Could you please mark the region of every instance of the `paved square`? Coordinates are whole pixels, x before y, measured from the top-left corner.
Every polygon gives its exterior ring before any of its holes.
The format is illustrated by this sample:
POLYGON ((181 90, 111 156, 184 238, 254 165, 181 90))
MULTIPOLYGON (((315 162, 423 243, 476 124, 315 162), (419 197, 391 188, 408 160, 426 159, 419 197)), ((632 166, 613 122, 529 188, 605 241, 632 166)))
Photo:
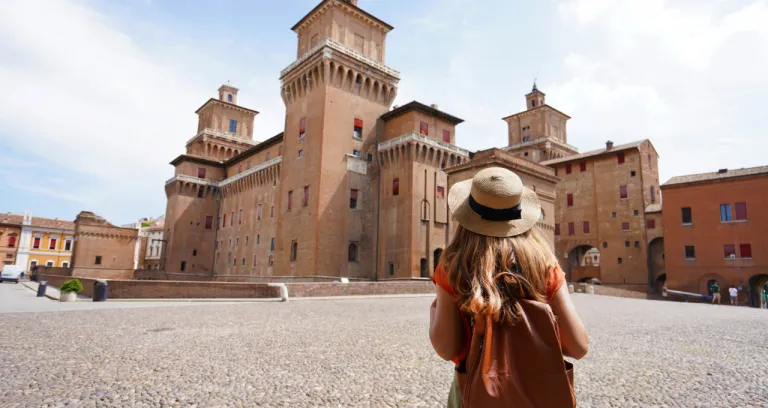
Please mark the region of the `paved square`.
MULTIPOLYGON (((433 407, 444 406, 453 367, 437 358, 429 345, 427 329, 429 298, 293 301, 289 303, 220 304, 0 314, 0 407, 114 406, 119 407, 194 406, 204 407, 256 406, 271 407, 433 407)), ((590 355, 576 364, 577 393, 580 407, 768 407, 768 310, 576 295, 575 301, 590 333, 590 355)))

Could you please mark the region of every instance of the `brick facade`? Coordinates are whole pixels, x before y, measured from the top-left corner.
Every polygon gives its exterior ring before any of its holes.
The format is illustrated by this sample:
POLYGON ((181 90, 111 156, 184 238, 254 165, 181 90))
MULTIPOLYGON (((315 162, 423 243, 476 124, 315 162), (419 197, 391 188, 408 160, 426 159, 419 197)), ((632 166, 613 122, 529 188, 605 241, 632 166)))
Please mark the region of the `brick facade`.
POLYGON ((110 279, 131 279, 133 275, 138 235, 138 230, 131 228, 123 228, 114 226, 102 218, 90 212, 83 211, 76 217, 74 230, 75 236, 72 252, 72 258, 73 276, 110 279))
POLYGON ((768 283, 768 240, 765 233, 768 229, 768 214, 763 203, 768 195, 768 166, 748 169, 726 170, 714 173, 674 177, 662 186, 664 194, 664 244, 667 264, 666 283, 669 289, 711 295, 710 284, 713 279, 719 283, 723 301, 729 299, 728 288, 733 285, 740 289, 738 302, 759 306, 759 295, 768 283))

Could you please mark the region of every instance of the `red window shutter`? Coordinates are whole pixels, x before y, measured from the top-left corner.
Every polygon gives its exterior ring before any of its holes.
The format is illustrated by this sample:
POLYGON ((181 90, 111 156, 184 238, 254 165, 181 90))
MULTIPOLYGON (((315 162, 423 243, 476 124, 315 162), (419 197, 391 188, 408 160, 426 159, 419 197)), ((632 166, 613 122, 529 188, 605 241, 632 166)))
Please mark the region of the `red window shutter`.
POLYGON ((627 199, 628 196, 627 191, 627 186, 625 185, 619 187, 620 189, 620 198, 623 199, 627 199))
POLYGON ((655 229, 655 219, 648 219, 647 222, 647 229, 655 229))
POLYGON ((735 257, 735 245, 729 244, 725 244, 724 247, 724 254, 725 258, 730 258, 731 256, 735 257))
POLYGON ((617 153, 617 160, 618 164, 623 164, 625 161, 625 157, 624 152, 621 152, 617 153))
POLYGON ((736 219, 737 220, 747 220, 747 207, 746 203, 735 203, 736 219))
POLYGON ((305 124, 306 119, 304 118, 303 117, 300 121, 300 134, 302 135, 304 134, 306 129, 305 124))
POLYGON ((356 189, 351 189, 350 194, 350 198, 353 200, 357 200, 358 196, 358 190, 356 189))
POLYGON ((751 244, 740 244, 740 257, 743 258, 752 258, 751 248, 751 244))
POLYGON ((443 130, 443 141, 447 143, 451 143, 451 132, 448 130, 443 130))
POLYGON ((396 177, 393 181, 393 195, 399 195, 399 179, 397 178, 396 177))
POLYGON ((560 234, 560 224, 558 223, 559 224, 555 224, 555 236, 559 236, 560 234))
POLYGON ((568 232, 569 236, 571 236, 575 235, 575 226, 574 222, 569 222, 568 227, 568 232))
POLYGON ((225 214, 223 214, 223 221, 222 228, 226 227, 227 215, 225 214))
POLYGON ((582 172, 586 171, 587 167, 587 166, 586 162, 581 162, 580 165, 580 171, 582 172))
POLYGON ((205 178, 206 176, 206 169, 204 168, 198 168, 198 173, 197 177, 200 178, 205 178))
POLYGON ((427 123, 422 121, 421 123, 420 121, 420 134, 425 136, 428 135, 428 125, 427 123))
POLYGON ((41 239, 39 238, 34 238, 33 244, 33 248, 38 248, 40 247, 40 243, 41 239))
POLYGON ((566 174, 571 174, 572 172, 572 168, 571 164, 567 164, 565 168, 566 170, 566 174))
POLYGON ((206 216, 205 221, 205 229, 212 229, 213 216, 206 216))
POLYGON ((573 194, 567 194, 567 205, 568 207, 572 207, 574 202, 573 198, 573 194))
POLYGON ((57 239, 50 239, 49 245, 49 249, 56 249, 57 239))
POLYGON ((273 218, 274 216, 274 206, 271 206, 270 213, 270 217, 273 218))
POLYGON ((630 227, 630 226, 629 222, 623 222, 622 225, 622 231, 629 231, 630 227))
POLYGON ((9 236, 8 245, 10 247, 14 247, 16 242, 16 238, 15 236, 11 236, 10 238, 9 236))
POLYGON ((583 231, 585 234, 589 234, 590 232, 590 226, 589 221, 584 221, 583 224, 583 231))
POLYGON ((359 119, 354 119, 354 127, 363 128, 363 121, 359 119))

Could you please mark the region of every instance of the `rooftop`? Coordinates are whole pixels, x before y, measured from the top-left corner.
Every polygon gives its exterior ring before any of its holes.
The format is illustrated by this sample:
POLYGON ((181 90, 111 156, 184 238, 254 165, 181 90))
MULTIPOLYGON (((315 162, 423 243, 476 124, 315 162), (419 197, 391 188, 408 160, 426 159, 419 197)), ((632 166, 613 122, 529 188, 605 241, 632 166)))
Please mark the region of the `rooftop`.
POLYGON ((282 141, 284 133, 282 132, 242 152, 226 161, 223 165, 233 165, 262 150, 282 141))
POLYGON ((569 162, 589 158, 595 157, 607 154, 611 154, 615 152, 639 148, 641 144, 649 140, 646 139, 644 140, 638 141, 622 145, 615 145, 610 149, 604 148, 566 157, 546 161, 541 163, 544 165, 550 165, 569 162))
POLYGON ((514 117, 520 115, 528 114, 533 111, 546 108, 550 109, 564 116, 569 119, 571 118, 570 116, 558 110, 547 104, 545 104, 529 109, 510 115, 506 117, 502 118, 502 120, 506 120, 514 117))
POLYGON ((464 120, 439 110, 435 107, 428 106, 417 101, 413 101, 409 103, 392 110, 382 115, 381 119, 386 122, 390 120, 412 111, 419 111, 426 114, 437 117, 456 125, 457 125, 465 121, 464 120))
POLYGON ((650 213, 658 213, 662 212, 662 206, 659 202, 655 204, 651 204, 646 207, 644 212, 647 214, 650 213))
POLYGON ((208 105, 212 103, 219 103, 226 106, 245 111, 257 116, 260 112, 250 109, 225 101, 220 100, 215 98, 211 98, 202 105, 202 106, 195 111, 196 114, 200 112, 204 108, 208 105))
POLYGON ((296 32, 302 24, 309 19, 319 10, 330 5, 343 3, 343 5, 349 7, 356 12, 359 13, 366 18, 384 27, 387 31, 391 31, 394 27, 372 15, 348 1, 344 0, 323 0, 290 29, 296 32))
POLYGON ((674 177, 661 186, 664 187, 706 182, 759 175, 768 175, 768 166, 760 166, 756 167, 746 168, 732 170, 722 169, 717 172, 696 174, 686 175, 674 177))

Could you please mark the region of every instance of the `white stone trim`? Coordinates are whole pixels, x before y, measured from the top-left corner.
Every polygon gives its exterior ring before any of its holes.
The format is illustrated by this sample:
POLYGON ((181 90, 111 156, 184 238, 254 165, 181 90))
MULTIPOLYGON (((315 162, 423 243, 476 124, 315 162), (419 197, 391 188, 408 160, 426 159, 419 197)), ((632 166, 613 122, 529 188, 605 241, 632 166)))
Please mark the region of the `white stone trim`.
POLYGON ((166 181, 166 185, 179 181, 194 183, 202 185, 217 187, 222 187, 269 167, 279 164, 282 160, 282 155, 253 167, 234 176, 221 181, 215 181, 182 174, 178 174, 166 181))
POLYGON ((211 136, 222 139, 234 142, 252 145, 253 146, 259 144, 259 142, 251 139, 239 137, 232 133, 227 132, 223 132, 218 130, 207 128, 205 128, 198 133, 187 141, 186 145, 188 146, 200 138, 204 138, 206 136, 211 136))
POLYGON ((574 151, 578 153, 579 149, 574 146, 570 145, 555 138, 551 137, 541 137, 530 141, 512 145, 502 148, 502 150, 507 151, 535 145, 542 143, 552 143, 566 148, 574 151))
POLYGON ((326 37, 287 67, 281 71, 280 78, 284 77, 292 70, 321 50, 325 48, 336 51, 351 57, 360 62, 368 66, 391 76, 399 80, 400 76, 399 71, 395 70, 358 52, 349 48, 342 43, 335 40, 329 37, 326 37))
POLYGON ((394 146, 413 141, 420 142, 435 147, 466 157, 469 157, 470 153, 469 150, 441 141, 436 140, 415 132, 411 132, 406 134, 382 143, 378 145, 378 151, 386 150, 394 146))

